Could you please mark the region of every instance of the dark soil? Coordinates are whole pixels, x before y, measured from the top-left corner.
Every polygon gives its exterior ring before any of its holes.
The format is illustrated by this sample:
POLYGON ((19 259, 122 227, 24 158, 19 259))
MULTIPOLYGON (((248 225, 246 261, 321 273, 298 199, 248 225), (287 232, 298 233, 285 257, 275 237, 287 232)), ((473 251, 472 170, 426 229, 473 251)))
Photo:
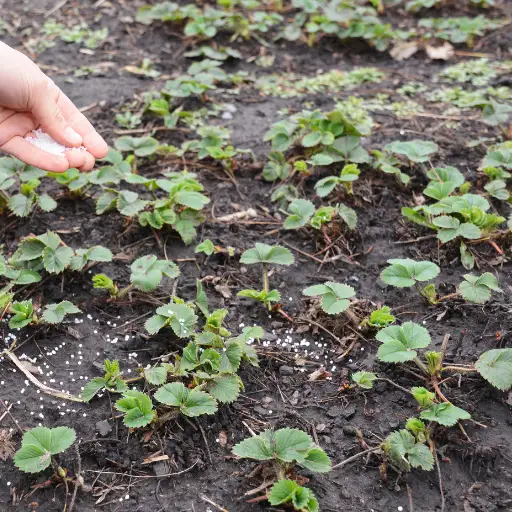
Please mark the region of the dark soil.
MULTIPOLYGON (((413 376, 375 360, 376 345, 371 332, 363 332, 347 358, 337 359, 354 340, 354 325, 343 314, 336 322, 321 315, 314 317, 341 341, 307 323, 291 322, 235 295, 239 289, 259 286, 259 271, 218 255, 179 263, 181 272, 176 292, 185 299, 194 298, 196 278, 203 279, 212 305, 229 309, 228 328, 237 333, 242 325, 260 324, 265 330, 265 346, 260 346, 261 367, 241 371, 246 390, 235 404, 221 407, 216 415, 195 421, 175 420, 146 438, 144 431, 129 432, 120 420, 114 420, 107 395, 87 405, 56 400, 24 384, 24 377, 5 360, 0 363, 0 397, 13 405, 11 413, 21 427, 69 425, 77 430, 82 473, 92 492, 79 492, 76 510, 207 512, 216 508, 202 499, 201 494, 228 511, 274 510, 264 504, 247 504, 243 494, 262 482, 246 478, 255 465, 233 459, 230 447, 250 434, 247 426, 258 432, 267 427, 299 427, 311 433, 336 463, 362 450, 356 431, 361 431, 367 444, 375 445, 417 412, 413 401, 401 391, 382 381, 369 393, 339 391, 352 372, 362 369, 376 371, 403 386, 421 385, 413 376), (276 340, 289 336, 294 344, 306 339, 314 348, 299 370, 293 349, 282 349, 276 340), (331 380, 308 381, 308 376, 323 363, 329 371, 335 365, 331 380), (168 461, 144 465, 143 460, 156 453, 168 455, 168 461), (232 298, 224 298, 217 285, 230 287, 232 298)), ((437 281, 441 293, 452 293, 465 271, 458 259, 458 247, 439 248, 435 239, 412 240, 430 233, 403 221, 399 207, 411 203, 411 190, 400 187, 391 176, 365 168, 352 196, 340 198, 358 212, 357 232, 343 237, 341 248, 345 258, 323 266, 296 251, 296 265, 275 271, 270 279, 283 295, 283 309, 296 320, 312 306, 301 295, 303 287, 329 279, 353 285, 361 302, 353 309, 360 321, 375 304, 388 304, 399 319, 425 323, 437 349, 446 333, 452 335, 447 356, 456 363, 473 362, 484 350, 512 346, 510 240, 503 240, 504 259, 489 244, 477 247, 480 271, 498 272, 503 293, 482 306, 454 302, 428 307, 413 290, 394 290, 377 279, 389 257, 429 258, 444 269, 437 281)), ((89 273, 52 277, 24 293, 45 303, 69 298, 84 311, 77 322, 54 329, 24 330, 17 353, 39 358, 49 385, 77 394, 88 379, 100 375, 104 358, 118 358, 126 376, 160 356, 180 350, 184 344, 168 333, 149 338, 142 327, 145 319, 173 290, 170 281, 152 297, 135 295, 125 304, 108 304, 102 294, 92 290, 89 273)), ((99 9, 91 2, 74 0, 61 8, 54 17, 65 24, 78 22, 77 13, 96 28, 109 26, 109 40, 91 55, 80 53, 79 46, 59 42, 36 59, 79 107, 89 107, 86 113, 111 144, 116 137, 115 112, 137 94, 161 86, 161 81, 139 78, 123 70, 124 65, 139 64, 144 56, 153 58, 162 74, 176 76, 191 62, 183 57, 184 41, 168 26, 157 24, 147 28, 132 22, 140 1, 105 2, 99 9), (74 78, 74 68, 101 62, 113 63, 102 76, 74 78)), ((443 387, 453 403, 467 409, 482 426, 465 421, 466 438, 458 429, 439 429, 438 444, 446 511, 485 512, 512 510, 512 460, 510 398, 475 377, 449 380, 443 387)), ((371 97, 382 89, 393 89, 411 81, 429 84, 444 64, 432 63, 421 55, 399 64, 384 54, 326 39, 315 47, 276 43, 266 50, 277 58, 270 71, 245 62, 230 64, 230 71, 244 69, 260 74, 289 71, 311 76, 318 70, 351 69, 355 66, 376 66, 387 74, 382 84, 367 84, 334 97, 309 95, 290 99, 266 97, 248 85, 237 95, 213 95, 238 107, 233 119, 222 123, 233 131, 233 145, 253 150, 262 164, 270 146, 262 138, 283 107, 297 111, 309 104, 328 110, 336 100, 352 95, 371 97)), ((63 200, 54 213, 36 213, 27 221, 4 216, 0 221, 5 253, 13 251, 21 237, 53 229, 73 248, 102 244, 118 256, 114 262, 96 267, 122 283, 128 283, 130 261, 149 253, 174 260, 194 258, 193 246, 186 247, 174 232, 162 232, 160 246, 150 230, 127 224, 117 213, 96 217, 92 200, 63 200)), ((199 237, 242 251, 259 242, 288 244, 311 255, 321 249, 323 241, 312 233, 275 231, 277 208, 270 200, 271 185, 261 179, 261 166, 243 160, 236 173, 238 191, 221 170, 196 168, 213 204, 199 237), (257 224, 221 224, 214 218, 249 206, 265 208, 257 224)), ((438 511, 442 509, 438 473, 417 470, 399 476, 388 467, 387 482, 380 479, 378 458, 363 459, 325 475, 307 475, 324 511, 438 511)), ((399 138, 425 138, 440 144, 436 164, 455 165, 472 180, 486 147, 467 148, 466 143, 481 137, 497 137, 499 130, 478 122, 464 121, 453 130, 441 117, 411 117, 403 120, 385 112, 373 116, 377 126, 363 144, 373 149, 399 138)), ((50 475, 21 475, 10 461, 0 462, 0 510, 63 511, 66 495, 65 488, 31 489, 50 475)), ((23 50, 22 43, 37 34, 43 16, 57 2, 0 0, 1 17, 21 22, 15 37, 8 36, 6 42, 23 50)), ((512 46, 510 30, 485 37, 479 51, 501 59, 512 46)), ((246 58, 258 56, 261 49, 257 42, 238 42, 233 44, 246 58)), ((160 140, 178 145, 184 136, 173 131, 158 134, 160 140)), ((78 459, 71 449, 60 460, 73 474, 78 459)), ((418 195, 425 184, 418 175, 411 188, 418 195)), ((10 415, 3 416, 1 427, 14 428, 10 415)), ((149 163, 142 172, 156 173, 162 168, 149 163)), ((314 180, 305 183, 306 190, 313 191, 314 180)), ((21 435, 14 429, 12 438, 18 442, 21 435)), ((425 102, 425 111, 434 112, 433 106, 425 102)), ((62 191, 52 185, 53 196, 62 191)))

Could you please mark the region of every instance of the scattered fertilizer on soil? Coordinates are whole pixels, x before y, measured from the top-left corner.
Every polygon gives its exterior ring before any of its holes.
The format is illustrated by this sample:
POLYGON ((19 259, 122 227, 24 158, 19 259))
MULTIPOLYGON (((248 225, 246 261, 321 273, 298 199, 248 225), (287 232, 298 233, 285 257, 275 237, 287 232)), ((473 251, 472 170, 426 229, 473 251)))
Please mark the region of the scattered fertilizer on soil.
POLYGON ((46 152, 57 155, 62 155, 65 151, 72 150, 76 150, 85 151, 86 149, 83 145, 78 148, 71 148, 59 143, 52 138, 49 134, 43 132, 39 129, 34 131, 37 137, 27 137, 26 140, 33 145, 46 152))

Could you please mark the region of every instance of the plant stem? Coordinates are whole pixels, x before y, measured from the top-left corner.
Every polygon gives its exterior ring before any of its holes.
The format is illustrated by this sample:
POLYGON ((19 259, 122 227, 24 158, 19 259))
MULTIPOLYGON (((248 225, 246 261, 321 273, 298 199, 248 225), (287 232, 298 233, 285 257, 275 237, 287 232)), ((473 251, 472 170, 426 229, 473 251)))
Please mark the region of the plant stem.
POLYGON ((116 299, 120 299, 126 295, 134 286, 134 284, 132 283, 126 287, 119 292, 116 297, 116 299))
POLYGON ((401 386, 390 379, 385 378, 381 377, 377 377, 376 380, 378 380, 386 382, 392 385, 408 394, 411 394, 411 390, 401 386))
POLYGON ((437 299, 437 302, 440 302, 454 298, 455 298, 459 297, 459 293, 457 292, 450 294, 444 296, 437 299))
POLYGON ((446 366, 441 368, 441 372, 444 371, 449 371, 467 373, 472 373, 477 372, 476 368, 474 367, 460 366, 461 367, 457 366, 449 365, 451 366, 446 366))
POLYGON ((0 195, 4 200, 7 204, 8 203, 10 198, 9 197, 4 191, 0 191, 0 195))
POLYGON ((432 383, 432 385, 434 389, 443 402, 450 403, 450 402, 444 395, 440 389, 438 383, 434 380, 432 383))
POLYGON ((381 446, 379 444, 379 446, 365 450, 356 454, 333 466, 332 465, 332 469, 335 469, 340 468, 359 458, 363 457, 364 455, 372 453, 380 450, 381 446))
POLYGON ((23 366, 17 356, 12 352, 11 353, 11 347, 6 353, 4 350, 3 354, 6 355, 27 378, 30 381, 37 387, 44 392, 55 397, 67 400, 78 402, 84 402, 82 398, 77 397, 73 395, 69 395, 65 394, 53 389, 42 383, 31 373, 23 366))
POLYGON ((417 365, 425 374, 429 375, 430 373, 428 369, 421 361, 417 356, 416 358, 415 356, 414 361, 417 365))
POLYGON ((268 293, 269 289, 267 267, 266 263, 263 263, 263 290, 268 293))
POLYGON ((130 383, 142 380, 145 378, 142 376, 138 376, 140 377, 135 377, 128 379, 124 379, 125 384, 126 383, 130 383))

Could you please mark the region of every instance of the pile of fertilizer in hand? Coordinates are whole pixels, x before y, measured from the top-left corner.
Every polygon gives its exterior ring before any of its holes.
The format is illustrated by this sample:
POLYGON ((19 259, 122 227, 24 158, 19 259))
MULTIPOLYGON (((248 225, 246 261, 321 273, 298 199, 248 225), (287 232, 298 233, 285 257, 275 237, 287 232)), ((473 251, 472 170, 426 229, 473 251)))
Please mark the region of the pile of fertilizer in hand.
POLYGON ((42 150, 48 153, 56 155, 63 155, 65 151, 74 150, 86 151, 86 149, 83 145, 77 148, 73 148, 67 147, 54 140, 51 136, 45 133, 39 129, 34 131, 36 137, 28 137, 24 140, 26 140, 33 145, 42 150))

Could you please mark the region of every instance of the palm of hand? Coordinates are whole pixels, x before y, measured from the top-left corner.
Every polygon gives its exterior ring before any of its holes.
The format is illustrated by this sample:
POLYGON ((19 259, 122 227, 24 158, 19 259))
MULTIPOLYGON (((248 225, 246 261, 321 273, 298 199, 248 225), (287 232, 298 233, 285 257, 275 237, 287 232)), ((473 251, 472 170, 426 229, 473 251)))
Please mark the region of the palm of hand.
POLYGON ((86 171, 93 169, 95 159, 106 156, 108 148, 105 142, 86 118, 60 90, 30 59, 0 42, 0 149, 14 156, 28 164, 51 172, 63 172, 73 167, 86 171), (86 151, 67 151, 62 155, 55 155, 44 151, 24 139, 36 128, 40 128, 58 142, 68 147, 84 146, 86 151))
POLYGON ((83 115, 76 108, 71 101, 56 89, 60 97, 58 102, 63 116, 66 120, 83 139, 83 144, 88 151, 67 151, 61 156, 48 153, 36 147, 25 140, 28 135, 40 126, 31 112, 20 111, 0 106, 0 149, 18 158, 28 164, 51 172, 64 172, 70 168, 76 168, 86 172, 94 168, 95 158, 103 158, 108 150, 106 144, 83 115))

